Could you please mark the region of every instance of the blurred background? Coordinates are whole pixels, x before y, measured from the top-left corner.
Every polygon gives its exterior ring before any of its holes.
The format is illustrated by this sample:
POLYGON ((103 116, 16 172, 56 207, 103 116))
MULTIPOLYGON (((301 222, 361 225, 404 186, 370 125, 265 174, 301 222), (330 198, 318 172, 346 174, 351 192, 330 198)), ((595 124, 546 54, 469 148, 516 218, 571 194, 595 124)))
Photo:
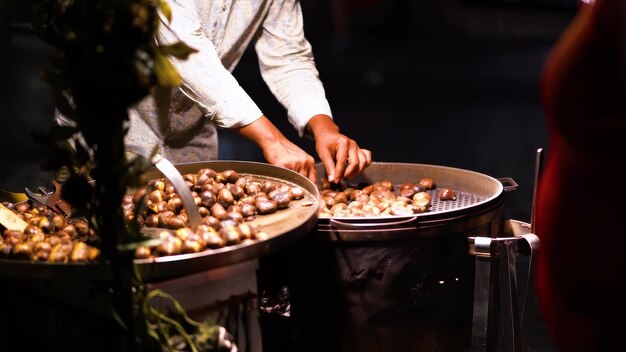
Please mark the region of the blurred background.
MULTIPOLYGON (((301 0, 306 34, 313 46, 316 62, 338 125, 362 146, 372 150, 374 161, 425 163, 469 169, 495 177, 512 177, 519 185, 518 191, 507 194, 508 217, 528 222, 531 210, 535 153, 538 148, 546 148, 547 135, 539 95, 541 69, 549 50, 578 9, 575 0, 301 0)), ((0 57, 0 114, 3 124, 0 134, 5 150, 0 162, 0 188, 14 191, 49 183, 50 175, 40 170, 46 148, 32 140, 32 132, 46 132, 51 123, 54 109, 46 85, 39 77, 40 68, 46 67, 51 50, 23 26, 0 29, 0 44, 7 49, 0 57)), ((314 156, 314 146, 311 141, 299 138, 287 121, 286 113, 271 94, 260 77, 254 51, 249 49, 234 74, 268 117, 291 139, 314 156)), ((257 147, 228 129, 220 132, 220 159, 265 161, 257 147)))
MULTIPOLYGON (((507 218, 530 221, 536 152, 539 147, 547 150, 547 134, 540 98, 540 77, 544 61, 551 48, 574 16, 578 6, 575 0, 301 0, 307 37, 313 46, 316 62, 337 122, 343 132, 357 141, 363 147, 372 150, 374 161, 436 164, 468 169, 496 177, 512 177, 519 185, 519 189, 506 195, 507 218)), ((39 70, 46 66, 51 50, 25 27, 0 28, 0 44, 5 50, 0 58, 0 117, 3 125, 0 132, 4 152, 0 160, 0 189, 22 192, 24 187, 50 186, 51 175, 40 170, 46 148, 32 140, 32 132, 46 132, 52 122, 54 108, 46 85, 39 77, 39 70)), ((234 74, 264 112, 289 138, 314 155, 313 142, 299 138, 287 121, 286 113, 273 97, 260 77, 254 52, 249 49, 234 74)), ((260 149, 227 129, 220 132, 220 159, 264 161, 260 149)), ((551 351, 550 345, 539 321, 532 336, 531 346, 534 351, 551 351)))

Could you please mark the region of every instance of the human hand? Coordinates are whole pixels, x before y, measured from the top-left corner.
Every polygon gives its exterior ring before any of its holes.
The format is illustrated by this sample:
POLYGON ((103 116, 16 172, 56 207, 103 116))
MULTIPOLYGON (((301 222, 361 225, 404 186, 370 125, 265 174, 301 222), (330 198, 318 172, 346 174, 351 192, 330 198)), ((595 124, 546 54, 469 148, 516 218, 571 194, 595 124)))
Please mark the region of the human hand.
POLYGON ((315 161, 313 157, 297 146, 285 138, 284 138, 269 146, 262 148, 265 159, 271 164, 287 168, 296 172, 308 178, 314 183, 316 182, 317 178, 315 167, 315 161))
POLYGON ((306 177, 315 183, 317 176, 315 168, 315 161, 313 157, 287 139, 265 116, 261 116, 259 119, 248 125, 237 129, 238 132, 251 140, 261 147, 264 156, 268 163, 278 166, 284 167, 296 172, 306 177))
POLYGON ((324 166, 330 182, 337 182, 343 178, 351 178, 358 175, 370 165, 372 158, 371 151, 360 148, 354 140, 340 133, 338 128, 334 123, 331 118, 325 115, 317 115, 309 121, 308 127, 314 136, 316 147, 316 151, 324 166))

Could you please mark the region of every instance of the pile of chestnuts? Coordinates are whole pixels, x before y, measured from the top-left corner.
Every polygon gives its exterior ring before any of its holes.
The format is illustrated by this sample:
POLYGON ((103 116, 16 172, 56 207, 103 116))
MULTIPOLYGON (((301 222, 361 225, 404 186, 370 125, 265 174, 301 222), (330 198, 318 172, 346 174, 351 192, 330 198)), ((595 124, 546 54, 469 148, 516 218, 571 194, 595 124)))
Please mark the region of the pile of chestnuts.
POLYGON ((182 200, 171 182, 167 178, 153 180, 143 187, 125 197, 122 204, 126 220, 136 220, 141 226, 170 230, 158 232, 162 242, 156 247, 138 247, 134 257, 140 259, 186 253, 195 253, 208 249, 215 249, 250 241, 266 239, 269 235, 252 227, 248 222, 254 220, 256 216, 270 214, 289 207, 292 201, 305 198, 305 191, 297 186, 291 186, 283 182, 246 175, 240 177, 235 170, 226 170, 218 172, 209 168, 203 168, 196 173, 182 175, 202 218, 202 224, 193 231, 189 226, 188 216, 182 200))
POLYGON ((97 237, 86 221, 79 219, 67 219, 61 215, 54 212, 42 204, 32 204, 28 202, 14 203, 2 202, 4 206, 12 211, 28 224, 23 231, 4 229, 0 238, 0 258, 42 262, 65 263, 93 262, 98 259, 100 252, 96 247, 86 244, 97 241, 97 237))
POLYGON ((423 178, 416 182, 408 182, 397 186, 389 180, 383 180, 368 184, 361 184, 354 186, 344 182, 332 184, 325 178, 320 181, 320 193, 322 200, 319 213, 319 218, 338 217, 367 217, 412 215, 429 211, 431 204, 431 196, 427 191, 437 188, 435 182, 430 178, 423 178))

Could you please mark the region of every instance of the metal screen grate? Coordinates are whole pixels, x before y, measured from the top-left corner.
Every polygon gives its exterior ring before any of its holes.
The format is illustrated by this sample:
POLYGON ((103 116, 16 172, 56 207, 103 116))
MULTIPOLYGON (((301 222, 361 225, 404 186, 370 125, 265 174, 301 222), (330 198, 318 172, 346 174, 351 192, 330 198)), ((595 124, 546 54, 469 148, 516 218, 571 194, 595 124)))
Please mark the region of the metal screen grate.
POLYGON ((460 192, 455 190, 457 198, 456 200, 447 200, 443 201, 439 199, 439 190, 442 188, 437 187, 439 188, 432 190, 427 191, 431 196, 431 208, 429 212, 436 212, 452 210, 464 208, 469 207, 485 200, 485 198, 477 196, 477 195, 460 192))

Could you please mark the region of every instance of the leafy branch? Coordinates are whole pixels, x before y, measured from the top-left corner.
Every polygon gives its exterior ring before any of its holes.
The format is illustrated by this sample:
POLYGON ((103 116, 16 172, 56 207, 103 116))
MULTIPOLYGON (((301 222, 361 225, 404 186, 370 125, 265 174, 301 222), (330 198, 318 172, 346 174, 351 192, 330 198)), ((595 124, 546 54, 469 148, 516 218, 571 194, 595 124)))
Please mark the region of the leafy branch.
POLYGON ((133 263, 134 248, 146 239, 139 234, 138 227, 125 222, 120 204, 129 184, 137 183, 139 174, 151 163, 141 158, 127 160, 123 142, 128 121, 127 109, 150 93, 154 85, 177 86, 183 82, 167 56, 185 59, 196 50, 181 42, 166 46, 158 46, 154 39, 162 18, 170 22, 172 14, 165 0, 8 0, 0 3, 0 24, 29 24, 42 40, 56 48, 49 67, 41 72, 42 78, 49 84, 56 107, 68 122, 66 126, 55 127, 45 136, 38 136, 38 140, 48 144, 54 152, 46 167, 56 170, 65 169, 67 174, 62 191, 76 210, 85 215, 100 237, 103 259, 110 265, 113 275, 111 297, 115 309, 113 313, 127 332, 127 345, 134 350, 152 350, 155 342, 173 347, 169 338, 171 328, 184 338, 193 351, 197 351, 195 343, 208 341, 206 337, 214 335, 209 325, 192 321, 173 297, 159 290, 148 292, 133 263), (204 339, 193 339, 181 324, 151 306, 150 301, 156 297, 167 299, 174 303, 175 310, 182 314, 186 323, 200 332, 204 339), (71 137, 74 142, 70 147, 66 142, 71 137))

